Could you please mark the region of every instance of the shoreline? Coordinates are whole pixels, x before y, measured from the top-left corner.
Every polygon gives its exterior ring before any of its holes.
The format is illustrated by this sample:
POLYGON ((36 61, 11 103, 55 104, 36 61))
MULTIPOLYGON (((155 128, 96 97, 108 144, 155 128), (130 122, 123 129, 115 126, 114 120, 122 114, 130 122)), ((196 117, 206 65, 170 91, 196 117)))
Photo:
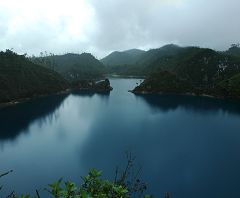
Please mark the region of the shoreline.
POLYGON ((222 99, 222 100, 227 99, 238 100, 238 102, 240 98, 238 97, 228 97, 213 95, 208 94, 204 93, 203 94, 187 93, 172 93, 156 92, 140 91, 129 90, 128 92, 130 92, 136 95, 169 95, 186 96, 196 96, 208 98, 217 99, 222 99))
POLYGON ((3 102, 1 103, 0 101, 0 109, 6 107, 15 105, 26 102, 32 99, 38 98, 45 97, 53 95, 58 95, 70 93, 73 90, 71 89, 67 89, 65 90, 53 93, 46 94, 42 94, 36 95, 30 97, 22 98, 15 99, 8 102, 3 102))
POLYGON ((0 109, 7 107, 12 106, 23 103, 36 98, 40 98, 44 97, 60 95, 65 94, 69 94, 74 91, 89 91, 93 92, 97 94, 102 93, 107 93, 111 91, 113 89, 99 91, 89 88, 68 88, 68 89, 61 91, 53 93, 46 94, 42 94, 31 96, 32 97, 21 98, 9 101, 10 102, 5 102, 1 103, 0 101, 0 109))
POLYGON ((146 77, 147 76, 142 76, 128 75, 122 75, 114 74, 110 74, 105 76, 108 78, 122 78, 137 79, 145 79, 146 77))
POLYGON ((66 88, 62 90, 58 91, 51 92, 42 94, 35 94, 31 96, 27 97, 13 99, 6 102, 0 102, 0 109, 5 107, 10 106, 17 105, 17 104, 25 102, 35 98, 47 97, 48 96, 54 95, 69 94, 74 91, 87 91, 95 93, 107 93, 113 90, 113 89, 110 84, 110 80, 106 79, 98 82, 94 81, 94 85, 77 85, 70 85, 66 88))

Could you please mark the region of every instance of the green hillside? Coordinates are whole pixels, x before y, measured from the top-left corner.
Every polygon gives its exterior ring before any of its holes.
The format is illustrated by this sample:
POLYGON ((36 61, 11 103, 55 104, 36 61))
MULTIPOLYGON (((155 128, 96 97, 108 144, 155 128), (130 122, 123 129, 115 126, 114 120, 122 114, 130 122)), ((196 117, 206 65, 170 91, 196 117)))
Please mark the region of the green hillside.
POLYGON ((226 55, 227 54, 235 56, 240 57, 240 45, 238 44, 235 44, 231 45, 231 47, 226 51, 226 55))
MULTIPOLYGON (((117 60, 119 64, 114 66, 108 67, 108 72, 111 73, 122 75, 124 75, 145 76, 154 71, 156 71, 156 67, 159 68, 159 64, 161 68, 163 64, 163 63, 167 61, 168 63, 166 64, 169 64, 168 60, 172 57, 176 56, 178 54, 183 51, 185 49, 176 45, 170 44, 171 45, 166 45, 160 48, 156 49, 152 49, 148 51, 142 53, 133 60, 135 61, 129 62, 129 61, 122 63, 118 60, 117 60)), ((113 59, 112 62, 115 61, 116 56, 110 56, 111 54, 109 56, 113 59)), ((121 57, 126 60, 129 58, 125 57, 121 57)), ((117 58, 120 59, 119 55, 117 58)), ((168 68, 168 65, 164 65, 167 66, 168 68)))
POLYGON ((137 49, 132 49, 130 50, 123 51, 121 52, 117 51, 113 52, 107 56, 100 60, 103 64, 109 67, 113 67, 115 66, 120 67, 122 66, 135 64, 139 58, 145 51, 137 49))
POLYGON ((66 78, 66 79, 71 81, 87 79, 95 79, 103 77, 103 74, 106 72, 103 64, 93 56, 89 53, 85 53, 79 54, 67 53, 69 54, 61 55, 51 55, 40 57, 34 57, 30 59, 35 63, 40 64, 59 73, 66 78))
POLYGON ((141 90, 143 92, 172 92, 175 88, 175 93, 182 92, 189 93, 189 86, 186 87, 182 82, 187 82, 188 85, 191 85, 191 90, 190 92, 198 94, 206 94, 222 96, 231 96, 236 97, 238 92, 238 85, 240 88, 240 85, 237 80, 239 76, 234 76, 240 72, 240 57, 224 52, 219 52, 209 49, 194 47, 184 47, 173 55, 159 56, 158 60, 155 56, 155 61, 147 65, 143 66, 141 72, 148 76, 144 83, 134 90, 135 91, 141 90), (175 80, 178 79, 179 87, 174 86, 174 82, 178 82, 175 80), (163 86, 163 81, 168 84, 163 86), (176 77, 176 79, 173 78, 173 73, 176 77), (161 71, 165 71, 169 74, 164 73, 161 71), (152 87, 150 90, 146 88, 152 87))
POLYGON ((174 59, 175 65, 173 71, 181 78, 189 80, 194 86, 203 87, 208 88, 206 87, 212 86, 216 83, 222 80, 230 77, 239 72, 240 67, 240 59, 232 56, 209 49, 195 48, 190 48, 174 59))
POLYGON ((22 98, 31 97, 37 95, 53 93, 67 89, 68 85, 67 81, 62 78, 59 74, 53 71, 38 65, 34 64, 30 61, 24 56, 18 55, 13 52, 7 49, 6 52, 0 52, 0 102, 6 102, 17 99, 22 98))
POLYGON ((224 80, 217 84, 217 93, 215 94, 226 96, 224 97, 240 98, 240 73, 237 74, 228 79, 224 80))
POLYGON ((179 93, 177 94, 186 93, 191 93, 193 92, 193 88, 190 83, 189 83, 185 80, 183 80, 179 79, 176 75, 167 71, 160 71, 158 72, 153 74, 144 80, 144 82, 142 83, 133 90, 134 93, 161 93, 174 94, 179 93))

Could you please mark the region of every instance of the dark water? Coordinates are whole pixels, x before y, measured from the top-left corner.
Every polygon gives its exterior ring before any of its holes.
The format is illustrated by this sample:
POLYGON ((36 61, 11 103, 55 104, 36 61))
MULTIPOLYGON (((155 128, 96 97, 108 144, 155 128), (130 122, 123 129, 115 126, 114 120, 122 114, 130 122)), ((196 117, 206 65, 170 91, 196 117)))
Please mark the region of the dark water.
POLYGON ((109 95, 103 95, 87 93, 75 93, 68 95, 53 96, 32 100, 28 102, 0 110, 0 170, 5 171, 11 169, 15 171, 9 175, 0 179, 0 183, 4 183, 4 189, 9 192, 13 189, 20 193, 32 192, 36 189, 44 188, 49 183, 61 177, 79 182, 81 175, 85 175, 89 168, 94 167, 103 171, 105 176, 113 178, 116 166, 123 166, 126 162, 124 154, 125 150, 131 150, 137 158, 136 165, 142 166, 142 177, 148 184, 148 191, 158 197, 162 197, 164 192, 171 192, 173 198, 222 198, 240 197, 240 103, 206 98, 179 96, 136 96, 126 91, 135 86, 139 80, 133 79, 112 79, 111 83, 114 89, 109 95))

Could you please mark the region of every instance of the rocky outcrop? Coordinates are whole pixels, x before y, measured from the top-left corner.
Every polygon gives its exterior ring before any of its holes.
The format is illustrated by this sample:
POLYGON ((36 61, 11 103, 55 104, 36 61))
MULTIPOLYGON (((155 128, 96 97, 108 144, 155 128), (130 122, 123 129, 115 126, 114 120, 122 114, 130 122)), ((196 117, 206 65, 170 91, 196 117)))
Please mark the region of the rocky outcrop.
POLYGON ((95 83, 94 85, 93 83, 93 89, 98 92, 104 92, 111 91, 113 89, 110 85, 110 83, 109 79, 106 79, 95 83))
POLYGON ((87 90, 97 92, 108 92, 112 90, 113 88, 111 87, 109 79, 105 79, 105 80, 96 81, 90 80, 84 80, 78 81, 73 83, 72 86, 74 89, 83 90, 87 90))

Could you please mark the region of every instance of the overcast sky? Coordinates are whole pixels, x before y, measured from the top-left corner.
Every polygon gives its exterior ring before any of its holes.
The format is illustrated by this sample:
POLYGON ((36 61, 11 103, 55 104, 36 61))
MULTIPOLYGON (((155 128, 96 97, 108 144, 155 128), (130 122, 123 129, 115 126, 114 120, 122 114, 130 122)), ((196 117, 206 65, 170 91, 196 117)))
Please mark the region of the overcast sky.
POLYGON ((0 0, 0 50, 11 49, 19 53, 25 53, 38 55, 42 51, 46 51, 58 54, 68 52, 80 53, 85 51, 90 52, 97 57, 100 58, 113 51, 135 48, 147 49, 160 47, 165 44, 172 43, 178 44, 183 46, 190 45, 194 45, 221 50, 228 48, 230 44, 240 42, 240 0, 0 0))

